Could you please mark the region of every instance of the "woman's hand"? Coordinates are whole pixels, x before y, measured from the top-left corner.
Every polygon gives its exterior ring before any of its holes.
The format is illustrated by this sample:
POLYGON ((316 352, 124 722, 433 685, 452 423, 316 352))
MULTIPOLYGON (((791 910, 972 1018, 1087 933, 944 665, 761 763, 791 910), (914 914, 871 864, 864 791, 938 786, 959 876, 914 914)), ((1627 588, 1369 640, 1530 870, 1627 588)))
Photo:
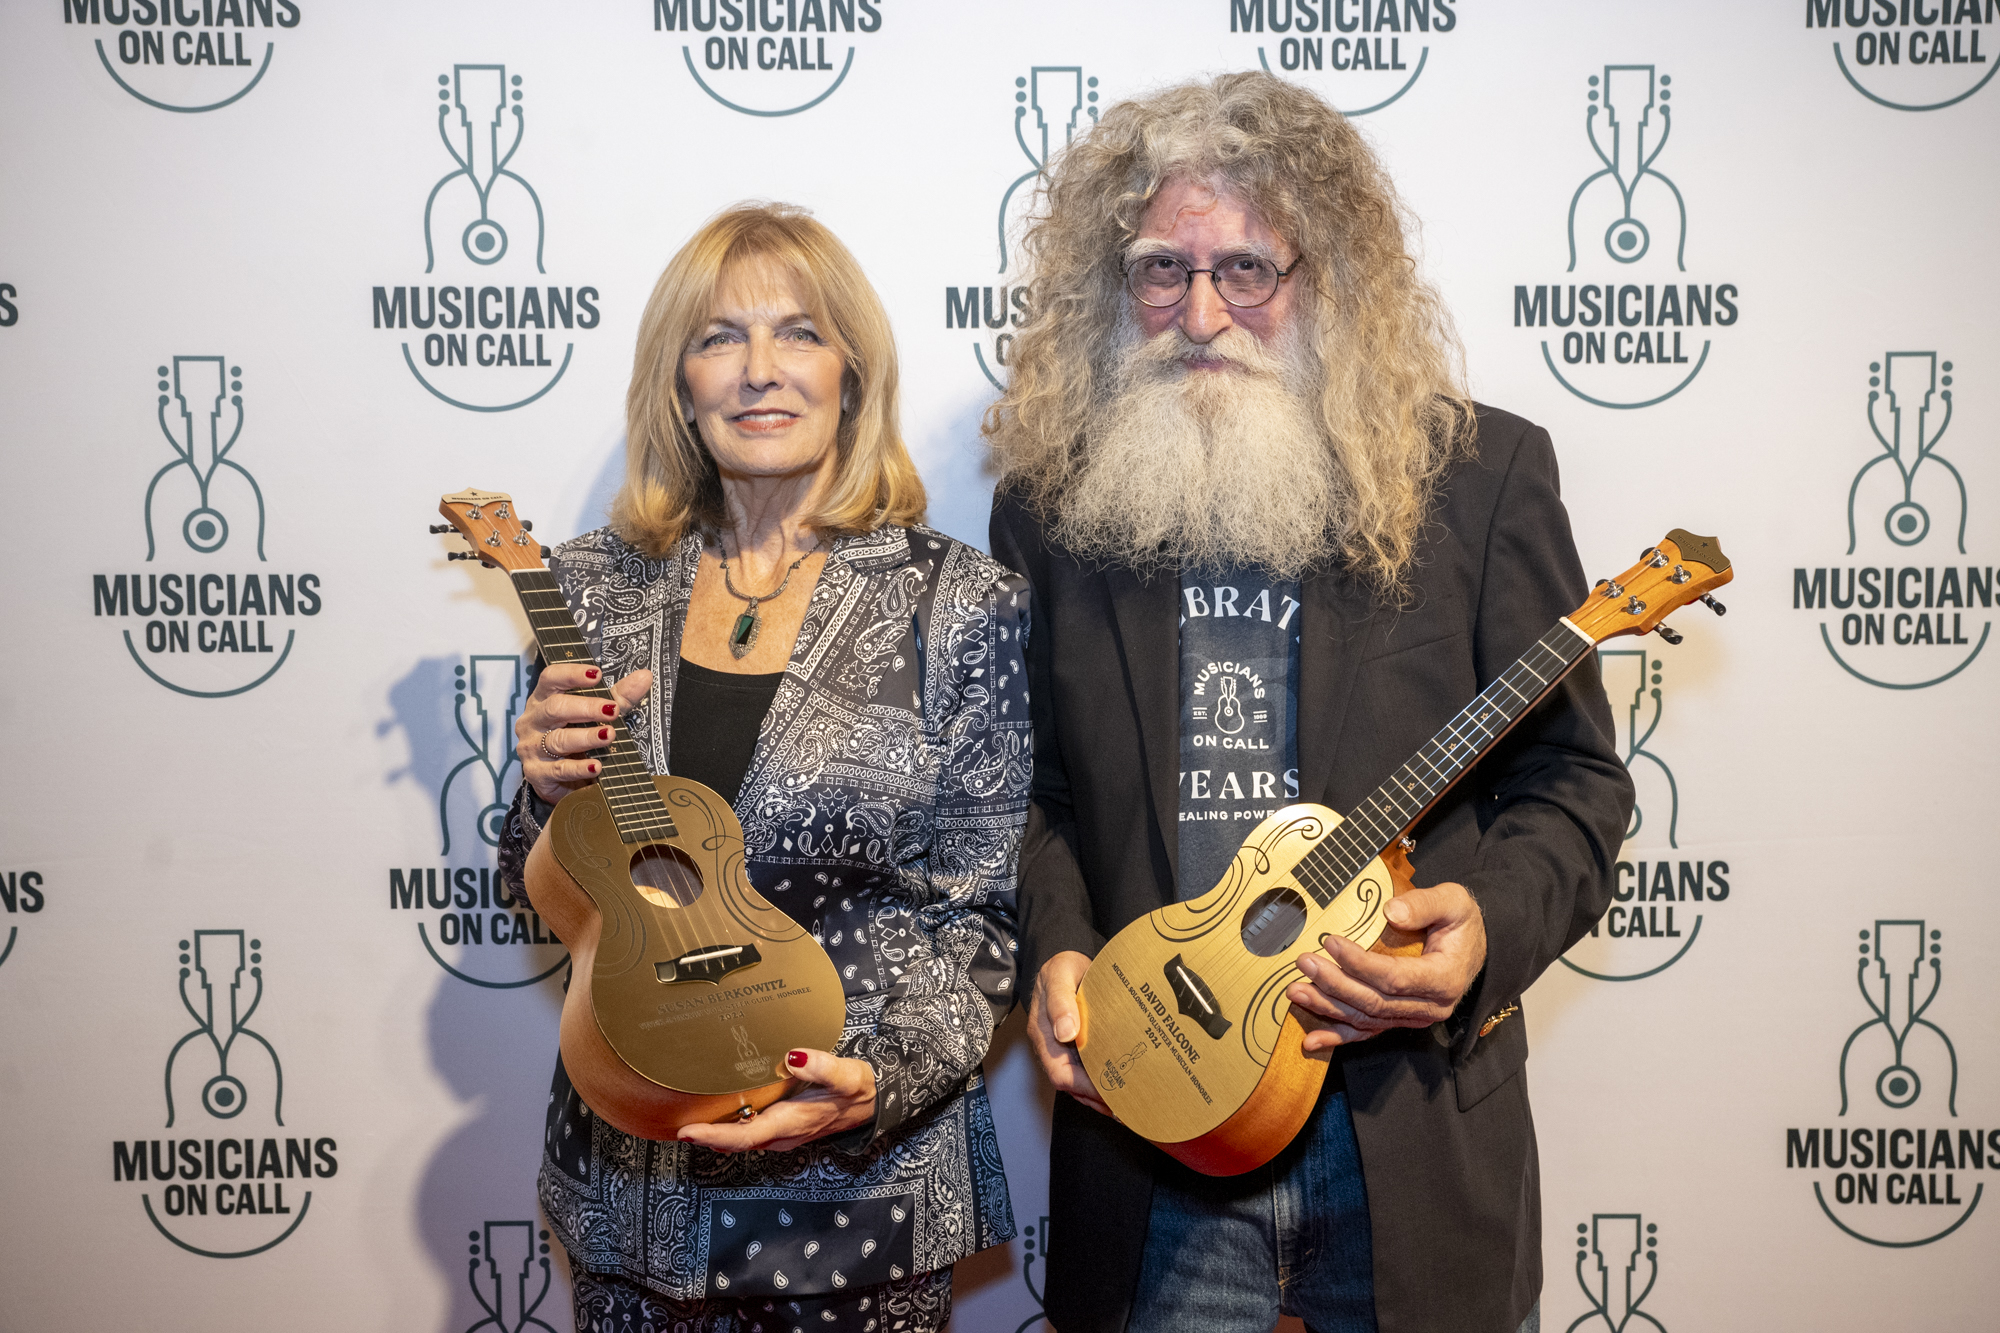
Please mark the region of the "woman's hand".
POLYGON ((635 671, 611 687, 614 702, 567 692, 601 685, 601 671, 588 663, 560 663, 547 665, 516 724, 517 750, 524 778, 544 801, 553 805, 572 792, 597 780, 602 766, 598 760, 581 756, 607 746, 614 735, 609 723, 634 709, 647 695, 653 680, 651 671, 635 671))
POLYGON ((785 1074, 809 1086, 795 1096, 771 1105, 747 1121, 685 1126, 679 1139, 726 1154, 751 1150, 788 1151, 810 1141, 843 1132, 874 1120, 876 1112, 876 1086, 873 1067, 865 1061, 814 1050, 792 1050, 787 1055, 785 1074))

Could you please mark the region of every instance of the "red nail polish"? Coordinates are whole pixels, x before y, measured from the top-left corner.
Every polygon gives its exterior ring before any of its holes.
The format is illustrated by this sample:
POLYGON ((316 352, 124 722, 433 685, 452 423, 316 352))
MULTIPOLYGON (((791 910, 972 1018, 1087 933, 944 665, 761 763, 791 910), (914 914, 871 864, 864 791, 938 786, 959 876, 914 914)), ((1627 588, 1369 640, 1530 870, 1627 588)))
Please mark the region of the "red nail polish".
POLYGON ((616 711, 614 705, 607 704, 602 706, 603 715, 609 717, 616 717, 616 711))
POLYGON ((787 1058, 788 1066, 795 1068, 803 1068, 807 1063, 808 1059, 807 1052, 795 1050, 788 1053, 787 1058))
POLYGON ((589 772, 594 775, 599 772, 599 765, 593 761, 589 766, 589 772))
POLYGON ((600 673, 598 669, 594 668, 588 668, 585 673, 587 679, 595 680, 599 677, 600 673))
POLYGON ((603 740, 607 740, 611 737, 607 728, 600 728, 598 734, 598 739, 603 740))

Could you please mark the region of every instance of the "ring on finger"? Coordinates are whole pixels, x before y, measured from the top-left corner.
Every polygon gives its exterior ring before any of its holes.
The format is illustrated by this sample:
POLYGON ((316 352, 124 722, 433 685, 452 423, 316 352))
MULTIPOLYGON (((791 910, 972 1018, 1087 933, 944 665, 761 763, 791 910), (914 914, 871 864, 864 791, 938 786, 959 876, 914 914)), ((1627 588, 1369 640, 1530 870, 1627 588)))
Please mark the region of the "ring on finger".
POLYGON ((538 743, 538 749, 542 756, 549 762, 559 762, 562 756, 552 751, 547 743, 549 737, 551 733, 543 730, 538 743))

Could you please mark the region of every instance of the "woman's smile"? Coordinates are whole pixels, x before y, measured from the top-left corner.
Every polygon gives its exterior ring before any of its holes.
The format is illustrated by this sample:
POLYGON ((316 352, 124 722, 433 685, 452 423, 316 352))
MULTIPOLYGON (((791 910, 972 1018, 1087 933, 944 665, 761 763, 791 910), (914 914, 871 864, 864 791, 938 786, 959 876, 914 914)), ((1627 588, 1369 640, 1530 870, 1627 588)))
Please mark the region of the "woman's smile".
POLYGON ((741 429, 756 431, 770 431, 780 429, 791 424, 799 419, 798 414, 775 409, 758 409, 729 418, 731 423, 741 429))

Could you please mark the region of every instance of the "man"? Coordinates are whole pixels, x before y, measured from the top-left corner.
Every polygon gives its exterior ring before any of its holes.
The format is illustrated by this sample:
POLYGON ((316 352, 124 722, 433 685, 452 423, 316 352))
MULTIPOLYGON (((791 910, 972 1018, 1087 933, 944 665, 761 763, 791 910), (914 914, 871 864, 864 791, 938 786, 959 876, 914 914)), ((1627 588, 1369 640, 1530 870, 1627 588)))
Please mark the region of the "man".
POLYGON ((1032 582, 1035 624, 1027 642, 1037 775, 1021 865, 1021 975, 1033 978, 1030 1038, 1055 1088, 1047 1310, 1061 1332, 1167 1329, 1267 1333, 1282 1310, 1317 1332, 1533 1329, 1541 1279, 1537 1156, 1525 1085, 1520 994, 1603 912, 1631 798, 1593 656, 1416 827, 1416 889, 1389 907, 1392 924, 1425 937, 1422 957, 1390 959, 1339 940, 1299 958, 1304 980, 1287 992, 1311 1055, 1331 1061, 1326 1091, 1298 1138, 1269 1165, 1230 1179, 1197 1175, 1111 1120, 1075 1052, 1078 982, 1105 939, 1143 914, 1210 889, 1263 813, 1298 800, 1349 810, 1586 594, 1544 431, 1464 397, 1447 319, 1407 257, 1396 199, 1373 156, 1345 120, 1313 95, 1265 74, 1238 74, 1117 106, 1057 164, 1027 235, 1037 313, 1014 346, 1011 385, 986 423, 1001 475, 992 524, 993 552, 1032 582))

